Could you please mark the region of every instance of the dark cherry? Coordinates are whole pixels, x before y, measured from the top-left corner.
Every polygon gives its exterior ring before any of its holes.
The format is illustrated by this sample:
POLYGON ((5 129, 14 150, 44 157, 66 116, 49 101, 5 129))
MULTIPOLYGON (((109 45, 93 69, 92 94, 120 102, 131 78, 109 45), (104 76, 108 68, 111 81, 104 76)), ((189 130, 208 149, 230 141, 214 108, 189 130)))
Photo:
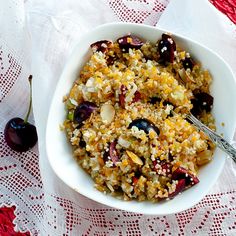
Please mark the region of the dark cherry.
POLYGON ((33 125, 29 123, 18 117, 10 119, 5 127, 4 133, 5 139, 9 147, 16 151, 20 152, 24 152, 27 151, 35 145, 37 141, 38 140, 37 135, 36 127, 33 125))
POLYGON ((133 48, 136 49, 140 49, 144 43, 141 39, 134 35, 127 35, 122 37, 118 39, 117 40, 117 41, 119 45, 119 47, 125 51, 128 51, 130 47, 132 50, 133 48))
POLYGON ((168 158, 171 163, 174 159, 174 156, 170 153, 168 153, 168 158))
POLYGON ((191 100, 192 105, 193 103, 193 108, 191 109, 191 113, 196 116, 197 115, 201 114, 201 113, 204 109, 206 112, 210 112, 212 108, 214 100, 214 98, 209 94, 204 92, 200 92, 200 93, 195 94, 195 98, 191 100))
POLYGON ((121 85, 120 90, 119 99, 119 103, 122 108, 125 108, 125 98, 127 90, 126 86, 125 85, 121 85))
POLYGON ((160 132, 159 130, 152 122, 147 119, 143 118, 139 118, 134 120, 129 124, 128 129, 130 129, 134 126, 135 126, 139 129, 144 131, 147 135, 149 133, 150 129, 153 129, 157 134, 158 136, 160 132))
POLYGON ((110 55, 106 58, 107 64, 108 66, 112 66, 117 59, 117 57, 115 56, 110 56, 110 55))
POLYGON ((170 102, 165 100, 164 102, 163 100, 163 104, 164 106, 171 105, 174 107, 176 107, 170 102))
POLYGON ((105 162, 109 160, 111 160, 113 163, 113 167, 116 163, 117 162, 119 161, 118 151, 117 153, 116 146, 117 142, 115 141, 114 141, 110 143, 107 151, 104 152, 103 158, 105 162))
POLYGON ((167 175, 171 174, 172 170, 172 165, 170 163, 166 162, 162 164, 161 165, 162 171, 165 171, 166 175, 167 175))
POLYGON ((176 185, 176 190, 167 197, 172 198, 174 197, 181 192, 186 188, 190 186, 191 186, 195 185, 199 183, 199 179, 195 176, 189 172, 189 171, 182 167, 178 167, 172 174, 172 180, 178 180, 178 183, 176 185))
POLYGON ((162 38, 159 42, 158 45, 158 49, 160 57, 160 62, 164 63, 168 62, 173 63, 174 59, 174 53, 176 50, 176 44, 172 37, 170 35, 166 34, 162 34, 162 38))
POLYGON ((111 48, 112 42, 113 41, 104 40, 100 40, 102 41, 98 41, 90 45, 90 46, 93 51, 94 52, 101 51, 102 53, 106 53, 109 49, 110 46, 111 48))
POLYGON ((36 127, 28 122, 28 118, 31 110, 32 102, 32 87, 31 85, 32 75, 29 76, 30 90, 30 101, 28 111, 26 116, 24 120, 18 117, 13 118, 9 120, 5 127, 4 132, 5 141, 10 148, 18 152, 25 152, 32 148, 37 142, 38 138, 37 134, 36 127))
MULTIPOLYGON (((192 99, 191 98, 191 102, 193 106, 191 110, 189 111, 195 116, 197 116, 201 114, 202 110, 199 104, 199 103, 196 98, 192 99)), ((192 124, 192 121, 191 121, 187 119, 191 124, 192 124)))
POLYGON ((136 102, 140 101, 142 96, 140 92, 138 91, 136 91, 134 95, 133 102, 132 100, 133 103, 136 102))
POLYGON ((199 179, 195 176, 189 172, 189 171, 182 167, 178 167, 172 174, 172 179, 175 180, 185 179, 186 181, 186 186, 193 185, 194 185, 198 183, 199 183, 199 179))
MULTIPOLYGON (((122 108, 125 108, 125 99, 127 91, 128 90, 126 86, 125 85, 121 85, 120 90, 119 99, 119 103, 122 108)), ((132 102, 133 103, 140 101, 142 96, 140 92, 138 91, 137 90, 134 94, 134 96, 132 102)))
MULTIPOLYGON (((163 100, 163 105, 165 106, 169 105, 173 106, 174 109, 176 107, 170 102, 165 100, 164 102, 163 100)), ((169 117, 173 117, 173 113, 171 112, 166 116, 169 117)))
POLYGON ((138 177, 134 176, 132 178, 132 185, 136 185, 139 179, 138 177))
POLYGON ((151 97, 150 102, 151 104, 155 104, 161 101, 162 100, 158 97, 151 97))
POLYGON ((77 106, 74 112, 74 122, 78 124, 79 126, 80 128, 81 126, 83 121, 87 120, 89 118, 93 111, 95 111, 97 108, 96 104, 92 103, 94 102, 84 101, 86 102, 83 102, 77 106))
POLYGON ((135 177, 138 178, 140 178, 142 174, 143 173, 139 170, 138 169, 135 173, 135 177))
POLYGON ((80 140, 79 142, 79 146, 83 148, 86 147, 86 142, 84 140, 80 140))
POLYGON ((176 183, 176 188, 174 192, 168 195, 170 196, 167 197, 172 198, 173 198, 184 190, 186 186, 186 180, 184 179, 179 179, 177 185, 176 183))
MULTIPOLYGON (((167 176, 168 175, 172 173, 172 167, 171 163, 164 161, 160 161, 160 170, 165 172, 167 176)), ((153 162, 154 170, 158 172, 159 170, 159 168, 156 168, 157 161, 155 159, 153 162)))
POLYGON ((182 64, 185 70, 189 69, 188 68, 192 71, 192 70, 194 66, 194 61, 190 58, 192 57, 186 57, 183 61, 182 59, 182 64))

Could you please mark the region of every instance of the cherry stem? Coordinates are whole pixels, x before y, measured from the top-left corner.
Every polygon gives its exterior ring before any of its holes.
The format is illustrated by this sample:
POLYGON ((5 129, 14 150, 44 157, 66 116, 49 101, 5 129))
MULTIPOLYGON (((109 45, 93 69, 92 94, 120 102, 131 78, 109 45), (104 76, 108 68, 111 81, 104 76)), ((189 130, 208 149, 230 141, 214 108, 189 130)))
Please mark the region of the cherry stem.
POLYGON ((28 80, 30 84, 30 103, 29 104, 28 111, 24 120, 24 123, 27 123, 28 121, 29 116, 31 111, 32 103, 32 75, 30 75, 28 79, 28 80))

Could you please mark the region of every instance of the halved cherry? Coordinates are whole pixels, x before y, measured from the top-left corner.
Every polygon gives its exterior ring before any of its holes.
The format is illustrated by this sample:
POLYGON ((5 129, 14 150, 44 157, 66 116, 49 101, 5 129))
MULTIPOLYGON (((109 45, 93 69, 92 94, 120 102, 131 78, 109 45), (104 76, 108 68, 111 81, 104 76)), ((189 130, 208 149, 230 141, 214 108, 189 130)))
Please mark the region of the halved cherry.
POLYGON ((176 183, 176 188, 174 192, 168 195, 170 196, 167 197, 172 198, 174 197, 183 191, 185 189, 186 185, 186 180, 184 179, 179 179, 177 185, 176 183))
POLYGON ((135 102, 137 102, 141 100, 141 93, 138 91, 136 91, 134 95, 133 102, 132 100, 133 104, 135 102))
POLYGON ((132 178, 132 184, 135 185, 136 185, 139 179, 138 177, 134 176, 132 178))
POLYGON ((153 166, 156 171, 156 168, 157 160, 153 160, 155 161, 152 161, 153 166))
POLYGON ((193 103, 193 108, 191 110, 192 114, 195 115, 199 115, 204 109, 206 112, 210 112, 212 108, 214 100, 214 99, 210 94, 203 92, 202 92, 195 94, 194 100, 193 98, 191 101, 192 105, 193 103))
MULTIPOLYGON (((121 85, 120 90, 119 99, 119 103, 122 108, 125 108, 125 99, 127 91, 128 90, 126 86, 125 85, 121 85)), ((134 94, 134 99, 133 97, 132 103, 137 102, 141 100, 141 93, 138 91, 137 90, 134 94)))
POLYGON ((90 46, 93 51, 94 52, 101 51, 102 53, 106 53, 109 49, 110 46, 111 48, 112 42, 113 41, 105 40, 100 40, 102 41, 98 41, 90 45, 90 46))
POLYGON ((195 176, 189 172, 189 171, 182 167, 178 167, 172 174, 172 179, 175 180, 185 179, 186 181, 186 186, 193 185, 194 185, 198 183, 199 183, 199 179, 195 176))
POLYGON ((108 149, 108 151, 105 151, 103 157, 103 158, 105 162, 109 160, 111 160, 113 163, 114 166, 119 160, 118 151, 117 153, 116 146, 117 142, 115 141, 114 141, 110 143, 108 149))
POLYGON ((150 102, 151 104, 155 104, 161 101, 162 100, 158 97, 151 97, 150 102))
POLYGON ((106 57, 107 65, 109 66, 114 64, 114 63, 117 59, 117 57, 115 55, 113 56, 108 55, 107 59, 106 57))
POLYGON ((160 61, 164 63, 168 62, 173 63, 174 59, 174 53, 176 50, 176 44, 172 37, 170 35, 166 34, 162 34, 162 38, 159 42, 158 45, 158 49, 160 57, 160 61))
POLYGON ((120 90, 119 99, 119 103, 122 108, 125 108, 125 97, 127 90, 126 86, 125 85, 121 85, 120 90))
POLYGON ((194 62, 191 57, 186 57, 184 58, 186 59, 182 60, 182 64, 185 70, 189 69, 188 68, 192 71, 193 68, 195 63, 194 62))
POLYGON ((162 171, 164 171, 167 175, 171 173, 172 171, 171 172, 172 168, 172 165, 170 163, 166 162, 162 164, 161 165, 162 171))
POLYGON ((86 142, 84 140, 80 140, 79 142, 79 146, 83 148, 86 147, 86 142))
MULTIPOLYGON (((160 169, 162 173, 163 171, 166 175, 171 174, 172 170, 172 166, 171 163, 165 161, 161 161, 160 164, 160 169)), ((157 162, 155 159, 153 162, 154 168, 158 173, 159 168, 156 168, 157 162)))
POLYGON ((125 51, 128 51, 130 47, 132 50, 133 48, 136 49, 140 49, 144 43, 141 39, 134 35, 127 35, 117 39, 118 45, 119 43, 119 47, 125 51))

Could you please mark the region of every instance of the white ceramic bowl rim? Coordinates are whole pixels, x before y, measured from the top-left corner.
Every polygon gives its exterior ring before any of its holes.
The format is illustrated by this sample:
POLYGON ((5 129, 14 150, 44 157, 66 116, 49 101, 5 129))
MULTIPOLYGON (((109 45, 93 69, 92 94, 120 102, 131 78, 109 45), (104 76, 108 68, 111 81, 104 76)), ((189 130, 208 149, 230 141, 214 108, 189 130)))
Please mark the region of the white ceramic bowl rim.
MULTIPOLYGON (((65 110, 64 105, 61 101, 63 96, 68 92, 82 65, 88 58, 89 45, 96 41, 104 39, 115 39, 130 32, 149 40, 156 35, 160 36, 165 30, 154 27, 129 23, 111 23, 109 24, 101 25, 82 36, 67 63, 59 80, 51 105, 48 120, 46 134, 46 148, 50 164, 57 175, 62 181, 76 191, 93 200, 109 206, 128 211, 153 215, 166 215, 176 213, 187 209, 193 206, 203 198, 216 181, 224 165, 226 155, 217 149, 214 155, 214 160, 210 163, 202 168, 200 172, 200 180, 203 179, 204 181, 184 192, 172 200, 159 203, 141 202, 132 201, 128 202, 117 199, 99 192, 92 186, 93 182, 89 176, 78 165, 72 157, 71 148, 67 142, 65 133, 59 130, 59 126, 65 118, 65 110)), ((217 78, 213 84, 213 94, 216 104, 213 110, 213 115, 217 115, 217 129, 224 134, 227 139, 231 141, 233 136, 236 125, 236 112, 229 109, 228 105, 222 107, 218 99, 224 99, 224 103, 233 105, 232 101, 236 101, 236 96, 232 92, 236 87, 232 71, 222 58, 211 50, 191 40, 174 33, 174 38, 178 41, 184 43, 185 48, 194 51, 193 55, 201 59, 202 64, 215 69, 211 72, 214 78, 217 78), (225 88, 221 84, 217 74, 215 77, 214 70, 219 74, 221 69, 223 74, 228 78, 225 81, 225 88), (229 92, 231 101, 226 98, 222 98, 222 94, 229 92), (221 111, 226 112, 231 111, 231 117, 220 113, 221 111), (222 122, 229 125, 225 128, 218 125, 222 122), (213 58, 218 67, 215 67, 212 61, 213 58), (219 98, 215 94, 221 94, 219 98), (200 55, 203 53, 204 57, 200 55)))

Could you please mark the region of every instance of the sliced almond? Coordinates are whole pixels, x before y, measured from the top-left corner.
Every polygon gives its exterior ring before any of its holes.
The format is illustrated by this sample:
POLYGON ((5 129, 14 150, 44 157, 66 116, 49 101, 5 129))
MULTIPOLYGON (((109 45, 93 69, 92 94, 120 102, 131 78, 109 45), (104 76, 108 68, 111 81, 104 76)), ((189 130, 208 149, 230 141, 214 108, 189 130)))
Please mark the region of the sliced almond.
POLYGON ((197 164, 199 165, 203 165, 208 163, 212 160, 213 156, 213 152, 210 150, 206 150, 201 152, 197 155, 197 164))
POLYGON ((101 108, 101 112, 100 113, 103 123, 109 124, 110 123, 113 121, 115 115, 115 111, 114 107, 110 104, 103 104, 101 108))
POLYGON ((184 68, 181 69, 180 70, 179 68, 178 73, 181 79, 184 83, 191 82, 189 81, 194 82, 196 82, 190 77, 192 76, 189 76, 184 68))
POLYGON ((130 157, 133 162, 139 165, 143 165, 143 162, 137 155, 130 151, 126 150, 127 155, 130 157))

